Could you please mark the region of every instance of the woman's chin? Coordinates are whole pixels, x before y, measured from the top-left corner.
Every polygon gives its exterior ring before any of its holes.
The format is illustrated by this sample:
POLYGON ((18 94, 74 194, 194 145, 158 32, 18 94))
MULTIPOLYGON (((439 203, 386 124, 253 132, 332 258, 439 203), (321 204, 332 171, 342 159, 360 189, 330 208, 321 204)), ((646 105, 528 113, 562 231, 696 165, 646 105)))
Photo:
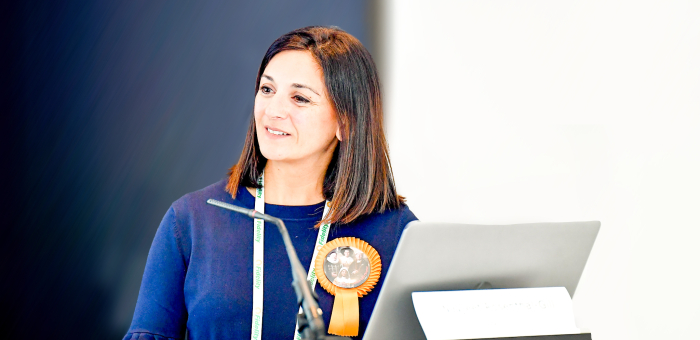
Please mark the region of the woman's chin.
POLYGON ((263 153, 263 155, 267 160, 269 162, 281 162, 290 161, 290 159, 289 158, 284 156, 285 155, 274 154, 270 156, 267 155, 263 153))
POLYGON ((260 150, 262 155, 269 161, 283 161, 289 159, 289 153, 285 150, 281 150, 280 148, 270 147, 265 147, 261 146, 260 150))

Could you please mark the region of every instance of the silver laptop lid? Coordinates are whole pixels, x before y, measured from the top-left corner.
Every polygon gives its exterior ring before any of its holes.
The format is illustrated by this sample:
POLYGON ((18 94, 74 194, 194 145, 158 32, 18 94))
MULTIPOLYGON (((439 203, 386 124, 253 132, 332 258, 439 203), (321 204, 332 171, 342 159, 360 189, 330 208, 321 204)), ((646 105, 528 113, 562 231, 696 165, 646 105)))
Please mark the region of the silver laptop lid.
POLYGON ((493 288, 566 287, 572 298, 600 227, 600 222, 541 223, 512 225, 469 225, 416 222, 409 223, 403 233, 380 293, 363 339, 425 339, 413 307, 411 293, 417 291, 456 290, 472 289, 483 282, 489 282, 493 288))

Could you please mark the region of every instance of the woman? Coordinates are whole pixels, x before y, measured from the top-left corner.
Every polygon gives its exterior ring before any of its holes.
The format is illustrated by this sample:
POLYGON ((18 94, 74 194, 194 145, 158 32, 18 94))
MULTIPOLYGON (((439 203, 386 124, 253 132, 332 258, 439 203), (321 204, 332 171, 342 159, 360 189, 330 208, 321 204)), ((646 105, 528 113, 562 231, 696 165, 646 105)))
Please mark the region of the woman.
POLYGON ((348 269, 344 267, 340 269, 340 271, 337 278, 334 279, 332 283, 340 287, 347 288, 352 288, 355 281, 351 280, 349 276, 348 269))
POLYGON ((336 278, 338 274, 338 270, 340 269, 341 265, 339 262, 336 251, 330 253, 327 257, 324 270, 327 277, 331 281, 336 278))
POLYGON ((341 257, 339 259, 342 265, 346 267, 347 267, 352 264, 353 260, 353 255, 351 254, 351 250, 348 248, 345 248, 341 249, 342 253, 341 257))
POLYGON ((356 253, 354 262, 350 265, 349 269, 351 278, 356 281, 362 281, 366 279, 369 273, 369 265, 366 260, 363 259, 363 253, 356 253))
MULTIPOLYGON (((366 327, 403 228, 416 218, 395 190, 383 128, 382 106, 377 71, 370 55, 357 39, 337 28, 307 27, 283 35, 272 44, 263 58, 257 77, 254 113, 239 162, 232 168, 227 179, 185 196, 173 203, 160 225, 149 254, 132 324, 125 339, 183 339, 187 330, 189 339, 280 339, 293 337, 298 306, 291 284, 291 273, 281 237, 274 228, 256 228, 253 221, 244 216, 205 203, 210 198, 260 211, 284 219, 301 261, 306 266, 310 265, 320 225, 331 224, 328 241, 341 237, 357 237, 377 249, 384 269, 374 290, 360 300, 360 339, 366 327)), ((334 297, 319 287, 315 288, 325 321, 329 323, 334 297)))

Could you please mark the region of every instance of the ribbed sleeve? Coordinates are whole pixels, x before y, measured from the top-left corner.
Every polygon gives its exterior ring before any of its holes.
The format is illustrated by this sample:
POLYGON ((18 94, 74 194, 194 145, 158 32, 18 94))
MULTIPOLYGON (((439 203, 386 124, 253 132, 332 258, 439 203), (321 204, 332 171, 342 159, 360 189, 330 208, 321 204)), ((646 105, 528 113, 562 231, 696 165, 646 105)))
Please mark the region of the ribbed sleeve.
POLYGON ((180 241, 176 238, 177 232, 175 210, 171 207, 162 220, 150 249, 130 330, 125 339, 183 339, 185 335, 187 316, 183 288, 186 272, 184 256, 181 252, 180 241))

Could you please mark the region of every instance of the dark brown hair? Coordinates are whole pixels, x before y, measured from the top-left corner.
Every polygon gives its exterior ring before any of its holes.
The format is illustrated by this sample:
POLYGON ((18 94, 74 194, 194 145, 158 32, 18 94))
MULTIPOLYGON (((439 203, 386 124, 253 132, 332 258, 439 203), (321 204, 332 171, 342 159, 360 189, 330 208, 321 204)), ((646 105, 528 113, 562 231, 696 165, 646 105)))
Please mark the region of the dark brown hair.
MULTIPOLYGON (((261 63, 256 80, 256 94, 259 87, 261 77, 270 60, 278 53, 289 50, 309 51, 321 67, 327 91, 336 114, 342 138, 335 150, 324 177, 323 196, 331 202, 331 210, 323 223, 348 223, 365 214, 397 208, 404 203, 404 198, 398 195, 394 183, 383 126, 383 113, 379 78, 372 56, 356 38, 336 27, 311 26, 292 31, 278 38, 268 49, 261 63)), ((259 188, 257 180, 262 173, 267 160, 259 151, 254 116, 249 126, 243 150, 238 163, 230 169, 227 190, 235 199, 239 186, 259 188)))

